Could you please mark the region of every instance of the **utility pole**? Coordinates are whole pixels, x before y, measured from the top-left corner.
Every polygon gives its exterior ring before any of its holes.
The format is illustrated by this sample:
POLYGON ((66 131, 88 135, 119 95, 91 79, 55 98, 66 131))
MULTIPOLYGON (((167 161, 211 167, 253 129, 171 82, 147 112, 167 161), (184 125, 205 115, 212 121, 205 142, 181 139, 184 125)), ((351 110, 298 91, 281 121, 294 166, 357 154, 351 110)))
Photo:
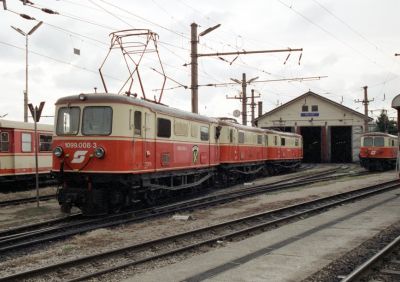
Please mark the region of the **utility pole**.
POLYGON ((261 97, 260 95, 256 96, 254 94, 254 89, 252 89, 251 92, 251 101, 250 105, 251 111, 251 123, 253 128, 255 125, 254 121, 255 119, 255 112, 256 104, 254 100, 255 98, 259 98, 261 97))
MULTIPOLYGON (((196 23, 192 23, 191 26, 191 82, 192 104, 192 113, 198 113, 198 61, 198 57, 213 56, 235 55, 239 55, 244 54, 244 55, 251 54, 267 53, 286 52, 290 52, 303 51, 303 48, 293 49, 289 48, 285 49, 269 50, 245 51, 246 50, 241 51, 217 53, 199 54, 197 51, 197 45, 199 42, 199 37, 203 36, 216 29, 221 26, 219 25, 221 24, 208 28, 202 32, 197 35, 197 29, 198 25, 196 23)), ((247 122, 247 115, 245 114, 244 119, 245 117, 247 122)), ((246 98, 244 95, 244 101, 246 98)), ((299 62, 300 64, 300 57, 299 62)))
POLYGON ((198 25, 196 23, 192 23, 191 26, 191 80, 191 87, 192 97, 191 102, 192 112, 194 113, 198 113, 198 61, 197 50, 198 44, 197 33, 197 29, 198 25))
MULTIPOLYGON (((360 99, 355 100, 356 103, 360 103, 359 102, 363 103, 364 107, 364 113, 367 118, 368 116, 368 108, 369 102, 375 101, 373 100, 375 99, 369 100, 368 99, 368 95, 367 90, 368 86, 365 86, 363 87, 364 91, 364 100, 358 100, 360 99)), ((365 125, 364 132, 368 132, 368 120, 369 119, 365 120, 365 125)))
POLYGON ((242 91, 241 96, 228 97, 228 96, 225 98, 230 99, 240 99, 242 103, 242 113, 241 111, 242 117, 242 124, 247 126, 247 84, 251 84, 250 83, 255 81, 258 77, 253 78, 247 81, 246 79, 246 75, 244 72, 242 75, 242 80, 240 81, 241 80, 231 78, 231 80, 239 84, 241 84, 242 88, 242 91))

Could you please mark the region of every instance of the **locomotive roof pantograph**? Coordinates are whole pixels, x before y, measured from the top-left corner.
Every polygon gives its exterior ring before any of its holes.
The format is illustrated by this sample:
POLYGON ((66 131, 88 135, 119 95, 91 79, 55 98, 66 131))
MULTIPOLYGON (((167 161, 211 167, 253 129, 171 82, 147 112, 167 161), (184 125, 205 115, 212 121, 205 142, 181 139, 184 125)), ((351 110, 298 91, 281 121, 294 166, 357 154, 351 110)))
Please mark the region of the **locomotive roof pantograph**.
MULTIPOLYGON (((100 76, 104 87, 105 93, 110 93, 106 84, 105 77, 103 73, 105 64, 113 50, 120 50, 122 54, 123 60, 128 71, 128 77, 118 91, 118 94, 124 93, 128 95, 132 95, 137 96, 137 93, 132 93, 133 87, 138 87, 134 91, 140 92, 143 99, 149 99, 146 96, 144 81, 139 71, 139 66, 145 58, 145 54, 155 54, 159 64, 159 69, 152 67, 151 70, 157 74, 157 77, 163 76, 160 81, 161 87, 158 94, 158 100, 155 94, 154 97, 154 101, 160 103, 167 78, 159 54, 157 44, 158 35, 154 32, 148 29, 131 29, 127 30, 123 30, 111 33, 111 42, 109 50, 104 60, 99 69, 100 76)), ((150 83, 154 85, 156 79, 152 78, 150 83)), ((154 67, 154 60, 152 63, 154 67)))

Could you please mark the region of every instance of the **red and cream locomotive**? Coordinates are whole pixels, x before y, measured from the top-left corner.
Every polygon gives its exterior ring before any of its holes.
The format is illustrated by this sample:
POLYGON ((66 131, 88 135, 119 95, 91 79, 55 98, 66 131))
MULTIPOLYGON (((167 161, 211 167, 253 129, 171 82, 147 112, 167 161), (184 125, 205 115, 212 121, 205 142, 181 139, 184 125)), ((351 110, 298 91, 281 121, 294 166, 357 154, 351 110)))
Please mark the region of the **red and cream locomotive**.
POLYGON ((360 153, 359 157, 361 166, 369 170, 378 170, 382 171, 385 170, 394 169, 396 165, 397 154, 398 150, 398 143, 397 136, 391 135, 386 133, 376 132, 372 132, 363 134, 361 138, 361 144, 360 153))
POLYGON ((142 201, 153 202, 163 196, 187 189, 206 187, 213 185, 226 185, 250 176, 273 173, 285 169, 299 167, 302 157, 302 139, 300 135, 266 130, 239 125, 228 120, 208 117, 183 111, 152 102, 123 95, 105 94, 81 94, 60 98, 56 103, 56 118, 55 135, 53 141, 53 170, 62 185, 58 195, 59 203, 64 211, 68 211, 73 205, 79 208, 85 213, 98 213, 115 212, 126 206, 142 201))
POLYGON ((53 125, 48 125, 38 124, 36 138, 34 135, 34 125, 31 123, 12 121, 1 119, 0 122, 0 183, 4 184, 27 183, 31 182, 34 177, 36 169, 34 147, 35 138, 38 143, 38 167, 39 172, 42 177, 49 177, 52 164, 52 153, 51 146, 53 125))

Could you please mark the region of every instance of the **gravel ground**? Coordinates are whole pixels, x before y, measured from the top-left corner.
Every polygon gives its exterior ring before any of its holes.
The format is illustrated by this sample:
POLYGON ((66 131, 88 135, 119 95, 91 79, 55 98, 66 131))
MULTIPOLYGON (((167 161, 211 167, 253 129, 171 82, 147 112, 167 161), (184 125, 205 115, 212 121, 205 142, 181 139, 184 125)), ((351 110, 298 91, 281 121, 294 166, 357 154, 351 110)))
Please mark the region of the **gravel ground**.
MULTIPOLYGON (((350 251, 339 259, 331 263, 316 273, 301 282, 318 282, 322 281, 329 282, 338 282, 348 274, 379 251, 400 234, 400 222, 397 223, 387 228, 363 243, 358 247, 350 251)), ((393 280, 388 277, 384 280, 379 279, 374 281, 394 282, 399 280, 393 280)))
MULTIPOLYGON (((177 221, 168 216, 140 223, 131 224, 111 229, 100 229, 70 238, 66 240, 40 246, 28 251, 20 251, 3 258, 0 262, 0 276, 45 265, 59 262, 69 259, 92 254, 162 237, 180 232, 187 231, 232 219, 301 202, 323 196, 327 196, 340 192, 348 191, 375 183, 395 179, 396 174, 392 171, 378 174, 356 177, 348 177, 343 179, 326 182, 322 185, 316 184, 280 192, 275 192, 244 199, 237 201, 187 213, 193 219, 188 221, 177 221)), ((28 212, 33 209, 34 205, 27 207, 2 208, 0 212, 0 224, 5 223, 7 217, 11 217, 5 225, 10 225, 12 221, 20 222, 22 215, 28 214, 27 221, 42 219, 48 216, 60 216, 58 204, 50 201, 43 204, 41 208, 43 210, 40 215, 32 215, 28 212), (2 210, 7 209, 8 213, 2 210)), ((99 279, 103 281, 116 281, 131 276, 138 271, 142 271, 184 259, 189 255, 180 255, 167 260, 153 262, 146 265, 144 269, 136 270, 134 268, 121 271, 105 276, 99 279)), ((254 181, 255 184, 268 183, 294 176, 295 174, 288 174, 254 181)), ((358 170, 359 166, 353 165, 347 170, 358 170)), ((319 170, 326 169, 333 166, 326 165, 317 169, 319 170)), ((296 174, 307 174, 309 172, 300 172, 296 174)), ((114 265, 111 260, 109 265, 114 265)))

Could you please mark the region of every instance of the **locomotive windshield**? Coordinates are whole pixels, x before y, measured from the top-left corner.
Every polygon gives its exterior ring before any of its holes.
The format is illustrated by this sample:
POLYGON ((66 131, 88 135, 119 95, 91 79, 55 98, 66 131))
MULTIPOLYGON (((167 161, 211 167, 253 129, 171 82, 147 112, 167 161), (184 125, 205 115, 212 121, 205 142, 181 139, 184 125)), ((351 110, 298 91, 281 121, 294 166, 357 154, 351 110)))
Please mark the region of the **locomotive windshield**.
POLYGON ((374 137, 374 146, 384 146, 384 138, 382 137, 374 137))
POLYGON ((78 132, 79 128, 80 112, 80 108, 78 107, 63 107, 58 110, 57 124, 56 131, 57 135, 76 135, 78 132))
POLYGON ((372 146, 373 146, 373 138, 371 137, 364 137, 363 147, 364 146, 369 146, 367 147, 372 146))
POLYGON ((112 127, 112 108, 103 106, 91 106, 89 107, 85 107, 83 111, 82 132, 83 135, 110 135, 112 127))

